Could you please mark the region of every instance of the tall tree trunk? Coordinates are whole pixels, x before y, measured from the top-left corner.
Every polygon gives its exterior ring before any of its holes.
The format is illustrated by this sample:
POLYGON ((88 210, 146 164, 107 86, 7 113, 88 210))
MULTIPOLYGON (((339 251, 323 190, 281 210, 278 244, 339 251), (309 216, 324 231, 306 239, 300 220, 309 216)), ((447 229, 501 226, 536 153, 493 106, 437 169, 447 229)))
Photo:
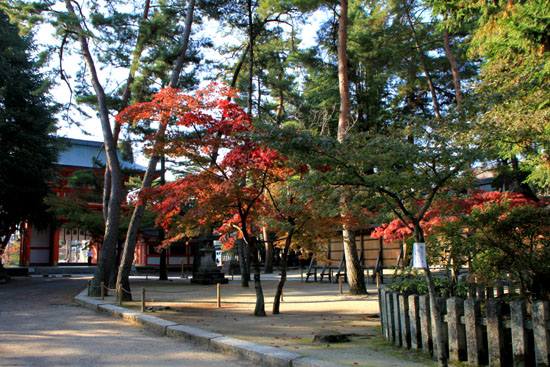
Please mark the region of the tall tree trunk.
MULTIPOLYGON (((350 127, 351 99, 350 101, 349 80, 347 62, 347 48, 348 0, 341 0, 340 5, 340 15, 338 33, 338 72, 340 96, 340 110, 338 128, 338 142, 343 143, 350 127)), ((344 250, 346 254, 346 268, 350 293, 353 294, 367 294, 366 290, 363 270, 358 261, 357 250, 353 230, 346 225, 343 225, 343 236, 344 250)), ((345 209, 348 198, 347 194, 343 194, 342 201, 342 216, 345 216, 345 209)))
MULTIPOLYGON (((115 251, 117 243, 119 220, 120 222, 120 205, 122 201, 122 175, 118 159, 116 146, 111 129, 106 95, 98 77, 94 61, 89 49, 85 31, 79 21, 71 23, 71 25, 78 36, 81 52, 87 66, 93 88, 97 96, 98 110, 104 141, 107 160, 107 164, 111 172, 111 185, 110 198, 108 206, 108 213, 105 225, 105 230, 103 246, 98 261, 91 286, 91 295, 96 296, 100 294, 100 284, 108 281, 113 266, 115 251)), ((65 0, 65 5, 70 15, 75 19, 79 19, 70 0, 65 0)))
POLYGON ((284 286, 286 282, 287 277, 288 259, 288 255, 292 240, 295 228, 295 223, 293 218, 289 218, 288 221, 291 225, 291 227, 288 233, 286 238, 282 256, 281 277, 278 283, 275 296, 274 297, 273 310, 273 314, 280 314, 280 301, 284 286))
POLYGON ((249 278, 250 278, 248 260, 246 248, 247 247, 245 241, 241 240, 237 240, 237 249, 239 258, 239 262, 241 275, 241 285, 244 289, 249 287, 249 278))
POLYGON ((416 32, 414 23, 412 21, 410 14, 410 10, 407 4, 405 4, 405 12, 410 29, 414 39, 416 48, 420 61, 422 69, 425 75, 428 82, 429 89, 432 97, 432 102, 434 110, 435 115, 439 120, 441 117, 440 112, 440 108, 435 89, 431 76, 428 70, 427 65, 425 61, 425 56, 416 32))
MULTIPOLYGON (((279 125, 283 122, 284 112, 284 92, 282 86, 281 88, 282 82, 283 73, 284 72, 280 71, 277 75, 278 83, 278 100, 276 114, 276 120, 279 125)), ((279 57, 279 62, 281 65, 281 61, 279 57)))
MULTIPOLYGON (((128 229, 123 254, 117 281, 117 286, 123 285, 128 292, 125 296, 131 298, 129 279, 130 272, 134 256, 138 232, 143 216, 145 212, 146 202, 136 204, 128 229)), ((189 0, 185 23, 185 29, 182 38, 182 43, 170 80, 170 87, 177 88, 180 75, 183 67, 183 63, 188 46, 193 19, 195 0, 189 0)), ((151 187, 153 180, 156 167, 160 157, 159 151, 162 145, 167 126, 162 123, 158 129, 155 136, 154 152, 149 161, 141 189, 141 191, 151 187)))
POLYGON ((273 273, 273 242, 271 239, 270 232, 269 234, 267 226, 263 226, 262 230, 263 232, 263 236, 265 247, 265 253, 266 253, 265 257, 264 272, 265 274, 269 274, 273 273))
POLYGON ((453 76, 453 80, 455 91, 457 109, 461 114, 462 110, 462 102, 461 83, 458 63, 452 52, 450 44, 450 36, 447 27, 445 27, 444 32, 444 47, 446 56, 451 66, 451 71, 453 76))
MULTIPOLYGON (((120 111, 124 110, 128 106, 131 92, 131 87, 134 81, 136 72, 137 72, 141 56, 145 47, 144 36, 144 23, 147 21, 150 8, 150 0, 145 0, 144 9, 135 48, 132 54, 132 60, 123 95, 120 111)), ((104 180, 103 203, 103 211, 104 221, 107 221, 108 211, 108 204, 111 192, 111 173, 108 165, 105 168, 104 180)), ((121 128, 121 124, 115 124, 113 131, 113 136, 115 144, 117 144, 121 128)))
POLYGON ((247 108, 250 115, 252 114, 253 98, 253 77, 254 55, 254 42, 253 21, 253 17, 252 0, 248 0, 247 4, 248 6, 248 22, 249 44, 249 73, 248 77, 249 81, 248 90, 248 97, 247 108))
MULTIPOLYGON (((159 280, 168 280, 167 265, 167 248, 163 247, 160 249, 159 264, 159 280)), ((160 184, 161 186, 166 184, 165 175, 165 157, 164 152, 161 157, 161 169, 160 184)), ((165 239, 165 233, 164 228, 159 228, 159 242, 163 242, 165 239)))
POLYGON ((254 263, 254 284, 256 296, 256 302, 254 311, 253 315, 257 317, 266 317, 264 297, 261 282, 260 275, 261 277, 259 254, 259 249, 254 242, 250 246, 253 253, 252 255, 254 263))

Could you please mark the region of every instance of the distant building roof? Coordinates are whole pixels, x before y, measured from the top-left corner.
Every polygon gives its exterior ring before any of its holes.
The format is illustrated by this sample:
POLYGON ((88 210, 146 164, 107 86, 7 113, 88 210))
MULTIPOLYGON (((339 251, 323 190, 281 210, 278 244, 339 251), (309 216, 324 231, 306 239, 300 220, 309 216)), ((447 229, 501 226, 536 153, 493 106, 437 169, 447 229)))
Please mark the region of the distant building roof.
MULTIPOLYGON (((98 168, 98 163, 105 166, 106 158, 105 150, 102 142, 84 140, 67 138, 62 138, 66 145, 61 148, 57 163, 58 165, 87 168, 98 168)), ((146 167, 130 162, 124 160, 123 161, 119 150, 117 148, 117 152, 122 170, 145 172, 146 167)))

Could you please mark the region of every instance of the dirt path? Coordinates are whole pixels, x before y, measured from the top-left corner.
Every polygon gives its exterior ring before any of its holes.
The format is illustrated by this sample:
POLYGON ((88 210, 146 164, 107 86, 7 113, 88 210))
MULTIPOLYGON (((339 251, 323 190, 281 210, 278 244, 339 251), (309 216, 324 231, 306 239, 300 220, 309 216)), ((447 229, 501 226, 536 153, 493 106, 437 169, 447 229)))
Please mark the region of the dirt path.
POLYGON ((416 366, 433 365, 432 361, 425 359, 422 355, 401 350, 387 345, 379 336, 378 304, 375 286, 369 286, 371 296, 352 296, 340 295, 338 285, 325 283, 303 283, 295 278, 286 284, 280 315, 271 315, 271 308, 277 282, 273 280, 262 280, 265 297, 267 318, 252 317, 255 299, 254 288, 242 289, 237 279, 222 287, 222 307, 217 309, 216 294, 216 287, 193 285, 186 280, 175 279, 162 282, 150 280, 132 281, 132 288, 136 302, 125 304, 125 307, 140 310, 140 291, 143 286, 146 290, 147 306, 154 309, 154 315, 168 320, 233 337, 296 352, 315 358, 352 365, 365 366, 416 366), (317 334, 328 331, 351 335, 351 342, 347 343, 320 344, 312 342, 312 337, 317 334))

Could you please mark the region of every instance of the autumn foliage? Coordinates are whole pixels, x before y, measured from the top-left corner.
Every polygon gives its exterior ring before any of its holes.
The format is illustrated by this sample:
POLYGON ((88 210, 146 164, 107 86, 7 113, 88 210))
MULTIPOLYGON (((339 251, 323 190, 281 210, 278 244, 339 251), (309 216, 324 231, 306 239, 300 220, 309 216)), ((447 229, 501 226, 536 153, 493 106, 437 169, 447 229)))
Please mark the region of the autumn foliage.
POLYGON ((189 169, 189 173, 175 181, 143 194, 152 199, 154 210, 158 212, 157 224, 165 228, 169 236, 167 243, 195 234, 205 228, 216 229, 228 245, 235 239, 231 234, 235 232, 238 237, 249 237, 252 229, 258 228, 255 220, 263 209, 265 185, 286 177, 287 172, 283 168, 284 159, 275 151, 252 141, 250 134, 253 128, 250 116, 230 100, 235 91, 223 85, 214 84, 191 95, 172 88, 164 89, 154 96, 151 102, 136 104, 126 110, 117 117, 118 123, 135 123, 164 124, 166 128, 166 138, 163 145, 149 149, 162 149, 165 154, 189 169))
MULTIPOLYGON (((438 229, 447 223, 460 221, 459 219, 472 213, 472 211, 477 210, 484 212, 491 205, 506 205, 510 210, 521 205, 540 205, 527 198, 521 194, 510 192, 492 192, 478 192, 470 195, 464 198, 456 198, 436 203, 433 209, 427 211, 421 223, 422 226, 428 235, 436 233, 438 229)), ((412 226, 410 222, 404 222, 400 219, 396 219, 388 223, 382 224, 373 231, 372 238, 383 238, 385 242, 403 241, 409 239, 413 236, 412 226)))

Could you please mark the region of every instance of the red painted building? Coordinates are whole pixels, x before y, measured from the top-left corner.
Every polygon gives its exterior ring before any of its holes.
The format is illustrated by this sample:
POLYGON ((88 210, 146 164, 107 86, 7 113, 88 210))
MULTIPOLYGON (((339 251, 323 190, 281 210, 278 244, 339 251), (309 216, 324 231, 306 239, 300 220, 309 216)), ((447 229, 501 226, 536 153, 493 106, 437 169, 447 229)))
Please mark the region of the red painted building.
MULTIPOLYGON (((86 265, 88 260, 88 250, 92 249, 93 255, 92 264, 96 263, 97 256, 102 242, 102 238, 95 238, 89 233, 82 229, 61 225, 60 226, 50 225, 45 228, 38 228, 27 222, 23 227, 21 245, 21 266, 86 265)), ((86 192, 86 189, 77 189, 71 186, 68 179, 78 170, 87 169, 92 169, 96 175, 103 177, 105 170, 101 167, 106 161, 105 151, 101 142, 71 139, 67 139, 67 147, 60 153, 56 167, 57 178, 52 184, 52 190, 59 198, 70 198, 86 192)), ((159 240, 154 231, 145 231, 141 236, 136 248, 136 265, 150 265, 154 266, 160 264, 159 255, 155 250, 159 240)), ((168 250, 167 262, 169 266, 181 266, 182 262, 187 267, 192 266, 193 260, 190 246, 180 246, 176 245, 168 250)), ((123 160, 118 154, 124 174, 125 182, 133 174, 143 175, 145 167, 123 160)), ((86 202, 87 209, 102 211, 102 203, 86 202)), ((62 217, 58 222, 63 223, 62 217)))

